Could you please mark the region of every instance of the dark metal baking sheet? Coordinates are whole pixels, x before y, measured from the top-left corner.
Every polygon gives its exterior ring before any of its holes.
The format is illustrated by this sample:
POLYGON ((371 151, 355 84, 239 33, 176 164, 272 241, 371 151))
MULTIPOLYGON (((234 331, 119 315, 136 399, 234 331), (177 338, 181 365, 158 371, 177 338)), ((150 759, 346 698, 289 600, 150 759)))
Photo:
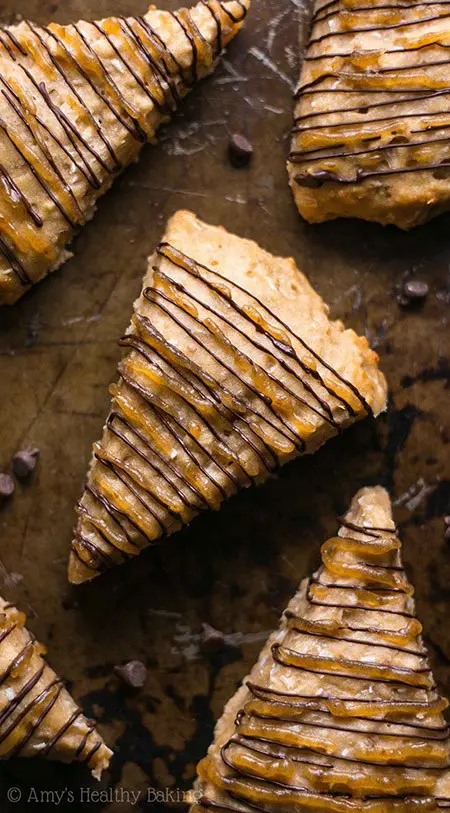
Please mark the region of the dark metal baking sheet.
MULTIPOLYGON (((336 518, 361 484, 382 482, 391 489, 405 544, 405 555, 440 686, 450 694, 450 564, 442 517, 450 512, 449 399, 450 217, 443 217, 410 234, 357 222, 310 227, 298 218, 288 186, 285 166, 291 121, 292 92, 297 76, 297 23, 302 10, 300 0, 255 0, 246 28, 231 46, 221 68, 189 97, 175 121, 162 132, 159 145, 145 150, 140 164, 127 171, 100 205, 97 215, 74 242, 75 258, 12 308, 0 312, 0 469, 18 448, 33 443, 41 449, 41 464, 29 484, 19 485, 14 499, 0 509, 0 555, 5 567, 2 592, 29 612, 29 627, 49 647, 51 663, 68 682, 88 713, 97 718, 107 741, 117 749, 110 774, 100 786, 91 783, 84 769, 17 759, 0 767, 0 811, 8 813, 34 810, 107 813, 168 809, 190 785, 196 761, 204 754, 221 709, 257 656, 261 643, 299 582, 317 563, 320 543, 336 529, 336 518), (74 518, 73 506, 80 494, 92 442, 99 436, 119 353, 117 341, 128 322, 148 256, 158 240, 167 217, 178 208, 190 208, 205 219, 254 238, 272 252, 293 255, 338 316, 368 336, 379 353, 392 390, 389 413, 375 423, 365 422, 330 443, 317 455, 290 465, 266 487, 241 494, 222 509, 220 519, 212 513, 196 520, 189 530, 84 588, 71 589, 66 580, 67 555, 74 518), (250 169, 233 170, 226 158, 228 132, 247 130, 256 150, 250 169), (401 310, 394 289, 408 275, 429 281, 430 295, 421 310, 401 310), (125 689, 113 672, 113 665, 140 658, 150 667, 146 689, 135 694, 125 689), (239 644, 208 655, 199 650, 200 625, 206 621, 228 634, 242 633, 239 644), (7 802, 9 788, 19 788, 22 802, 7 802), (103 802, 90 791, 109 789, 103 802), (135 805, 127 792, 140 795, 135 805)), ((0 11, 1 22, 10 21, 17 12, 41 22, 145 11, 144 0, 22 0, 5 0, 0 11)))

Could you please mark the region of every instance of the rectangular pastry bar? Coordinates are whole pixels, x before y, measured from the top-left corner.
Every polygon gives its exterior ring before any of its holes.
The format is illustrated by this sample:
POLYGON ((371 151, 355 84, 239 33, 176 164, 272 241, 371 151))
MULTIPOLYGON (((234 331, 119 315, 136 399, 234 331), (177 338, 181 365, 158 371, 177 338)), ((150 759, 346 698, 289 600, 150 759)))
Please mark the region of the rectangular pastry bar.
POLYGON ((449 75, 450 21, 447 3, 420 2, 344 0, 320 0, 315 4, 310 36, 296 98, 295 123, 289 165, 290 180, 299 211, 308 222, 319 222, 338 217, 356 217, 409 229, 450 208, 450 160, 449 75))
POLYGON ((111 387, 113 402, 101 442, 96 444, 72 545, 69 576, 76 583, 89 579, 106 569, 137 555, 144 547, 176 531, 206 508, 218 509, 225 498, 250 485, 264 481, 283 464, 301 454, 314 452, 321 444, 357 420, 386 407, 386 383, 378 368, 378 358, 363 338, 329 319, 326 305, 291 260, 273 257, 254 243, 199 221, 192 213, 180 211, 170 220, 165 236, 150 263, 128 332, 121 342, 127 352, 119 366, 120 380, 111 387))

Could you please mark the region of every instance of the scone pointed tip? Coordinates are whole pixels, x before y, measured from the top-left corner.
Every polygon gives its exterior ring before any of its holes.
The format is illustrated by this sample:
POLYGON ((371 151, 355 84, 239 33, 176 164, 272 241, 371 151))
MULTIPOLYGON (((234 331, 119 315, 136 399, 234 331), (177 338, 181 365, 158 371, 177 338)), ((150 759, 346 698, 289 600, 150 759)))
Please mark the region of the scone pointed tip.
POLYGON ((396 527, 393 518, 392 509, 392 505, 389 493, 383 486, 377 486, 363 487, 354 495, 349 508, 343 519, 344 522, 347 521, 359 526, 364 527, 376 526, 382 529, 388 529, 395 533, 396 527))
POLYGON ((65 763, 79 762, 87 766, 98 780, 110 764, 112 752, 105 744, 93 721, 85 717, 82 710, 75 702, 63 682, 55 673, 44 657, 44 649, 26 628, 26 616, 0 597, 0 660, 2 713, 0 717, 0 740, 2 744, 2 758, 15 757, 31 758, 35 756, 65 763))
POLYGON ((92 776, 99 781, 101 780, 103 774, 109 767, 114 752, 103 743, 102 743, 89 764, 89 768, 91 769, 92 776))
POLYGON ((76 230, 92 217, 98 198, 111 186, 118 172, 135 160, 145 142, 153 142, 158 127, 172 116, 186 94, 216 67, 225 48, 238 32, 247 15, 251 0, 205 0, 171 12, 152 5, 144 16, 110 17, 102 20, 80 21, 66 26, 51 22, 43 27, 23 21, 4 30, 9 33, 8 45, 1 52, 2 74, 8 77, 8 88, 14 87, 14 103, 7 95, 0 102, 0 119, 9 122, 12 103, 18 118, 13 143, 8 130, 0 134, 2 170, 7 188, 18 192, 6 196, 2 204, 5 223, 12 225, 0 229, 0 305, 13 304, 37 282, 62 265, 71 256, 66 248, 76 230), (55 114, 46 89, 49 85, 65 111, 63 119, 55 114), (48 166, 48 148, 53 155, 48 166), (45 123, 46 136, 40 132, 45 123))
POLYGON ((94 569, 90 568, 79 560, 72 550, 69 557, 68 574, 68 579, 71 584, 78 585, 94 579, 98 575, 94 569))
POLYGON ((283 614, 279 629, 269 637, 253 670, 227 704, 216 726, 214 741, 197 769, 198 778, 191 796, 191 813, 214 813, 217 809, 295 813, 300 810, 369 812, 375 810, 407 813, 419 807, 437 811, 450 803, 450 779, 447 723, 442 715, 449 703, 438 692, 422 637, 422 625, 416 615, 412 587, 403 566, 389 495, 382 486, 362 488, 354 497, 337 536, 333 536, 322 545, 322 566, 302 583, 283 614))

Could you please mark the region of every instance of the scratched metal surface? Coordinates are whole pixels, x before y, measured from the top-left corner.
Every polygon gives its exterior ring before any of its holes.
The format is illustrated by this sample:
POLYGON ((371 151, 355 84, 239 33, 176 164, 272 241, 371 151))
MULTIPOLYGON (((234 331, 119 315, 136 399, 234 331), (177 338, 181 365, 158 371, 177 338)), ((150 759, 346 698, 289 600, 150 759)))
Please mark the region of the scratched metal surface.
MULTIPOLYGON (((0 773, 0 811, 33 810, 29 788, 61 791, 61 804, 49 798, 37 809, 113 813, 171 807, 147 799, 146 788, 186 790, 212 736, 214 721, 257 655, 261 643, 299 582, 317 563, 320 542, 335 530, 335 519, 361 484, 382 482, 391 488, 405 542, 405 555, 441 687, 450 694, 450 566, 442 516, 450 512, 449 425, 449 216, 410 234, 356 222, 310 227, 298 218, 288 188, 285 167, 291 120, 291 95, 298 70, 296 45, 300 0, 256 0, 246 26, 215 75, 193 93, 174 122, 162 132, 159 146, 145 150, 140 163, 127 172, 102 202, 97 215, 75 242, 75 258, 11 309, 0 313, 0 468, 20 446, 35 444, 42 450, 39 469, 29 484, 18 486, 14 499, 0 510, 0 554, 6 570, 1 591, 29 612, 29 628, 49 646, 51 664, 65 677, 88 714, 96 717, 107 740, 117 750, 104 787, 115 801, 86 801, 79 788, 90 786, 85 769, 21 760, 3 764, 0 773), (128 322, 147 257, 158 240, 167 217, 179 207, 190 207, 200 216, 258 240, 270 251, 293 255, 338 316, 368 336, 379 353, 392 390, 390 412, 375 424, 365 421, 313 457, 292 464, 264 488, 241 494, 222 509, 220 520, 211 514, 196 520, 189 530, 84 588, 71 589, 66 580, 67 553, 74 521, 73 506, 80 494, 92 442, 99 436, 118 357, 117 341, 128 322), (395 287, 407 274, 428 280, 432 292, 421 311, 403 312, 396 302, 395 287), (236 171, 226 161, 227 132, 246 129, 256 148, 251 169, 236 171), (198 650, 199 631, 204 620, 227 633, 241 633, 241 644, 207 656, 198 650), (113 665, 140 658, 150 667, 146 689, 135 694, 123 688, 113 673, 113 665), (21 788, 25 802, 9 805, 4 795, 11 785, 21 788), (141 795, 136 805, 120 801, 130 789, 141 795)), ((19 11, 39 21, 68 21, 79 17, 144 11, 146 0, 23 0, 19 11)), ((5 0, 0 13, 2 23, 13 19, 18 0, 5 0)))

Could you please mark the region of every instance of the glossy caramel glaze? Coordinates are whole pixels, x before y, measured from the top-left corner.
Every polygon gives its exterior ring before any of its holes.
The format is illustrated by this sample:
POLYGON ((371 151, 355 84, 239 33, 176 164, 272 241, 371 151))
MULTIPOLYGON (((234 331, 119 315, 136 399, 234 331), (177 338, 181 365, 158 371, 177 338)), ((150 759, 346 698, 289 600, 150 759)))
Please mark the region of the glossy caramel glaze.
POLYGON ((96 730, 94 721, 86 719, 65 688, 63 683, 43 659, 45 648, 38 644, 25 628, 25 615, 0 598, 0 760, 15 756, 27 757, 36 756, 68 762, 85 762, 97 779, 108 766, 112 753, 106 746, 96 730))
POLYGON ((449 704, 437 693, 421 634, 421 625, 414 616, 413 592, 402 566, 399 540, 391 517, 388 496, 381 488, 367 488, 357 493, 350 510, 351 529, 342 525, 338 535, 322 547, 323 565, 313 577, 302 584, 283 617, 280 630, 271 637, 251 675, 226 708, 216 730, 216 738, 206 758, 199 764, 194 813, 207 809, 283 811, 313 810, 334 812, 355 811, 375 813, 433 811, 450 804, 450 758, 448 725, 441 714, 449 704), (374 561, 378 569, 402 575, 395 584, 374 583, 371 573, 374 561), (311 585, 322 585, 324 592, 319 602, 311 598, 311 585), (376 607, 361 597, 361 590, 379 596, 376 607), (352 562, 352 576, 345 568, 352 562))
POLYGON ((296 269, 289 268, 284 278, 282 265, 290 261, 273 259, 255 245, 198 222, 191 214, 178 213, 168 231, 187 227, 185 243, 188 251, 190 228, 200 240, 203 232, 206 251, 212 245, 212 258, 207 265, 185 254, 178 243, 162 242, 153 259, 129 329, 121 343, 128 351, 119 366, 120 381, 111 388, 113 403, 102 441, 96 444, 86 489, 79 506, 79 519, 72 545, 70 579, 78 583, 136 555, 148 545, 174 532, 204 509, 218 510, 222 502, 242 488, 261 482, 294 456, 310 451, 354 421, 384 406, 384 383, 376 370, 376 359, 363 340, 355 339, 362 356, 352 352, 349 376, 331 363, 330 346, 336 358, 351 335, 327 320, 323 304, 296 269), (232 278, 214 257, 214 241, 231 241, 230 253, 239 253, 242 271, 237 267, 232 278), (303 295, 314 302, 310 317, 305 313, 305 328, 299 315, 303 295), (263 262, 281 265, 279 271, 264 271, 263 262), (271 296, 279 284, 288 284, 291 276, 292 287, 271 296), (258 285, 251 276, 253 266, 258 269, 258 285), (317 326, 318 335, 309 337, 310 325, 317 326))
POLYGON ((151 7, 146 15, 132 18, 116 17, 98 21, 59 25, 38 26, 28 21, 11 28, 0 29, 0 304, 14 302, 31 285, 63 262, 67 255, 65 248, 76 230, 92 216, 97 198, 105 192, 122 168, 136 158, 143 144, 153 139, 158 126, 169 118, 182 98, 195 83, 213 69, 224 47, 237 32, 246 15, 251 0, 202 0, 195 8, 163 13, 151 7))
POLYGON ((290 179, 300 212, 309 221, 321 221, 340 216, 357 217, 410 228, 449 208, 450 194, 450 119, 448 115, 450 24, 449 6, 444 2, 387 3, 383 0, 366 3, 353 0, 320 1, 315 4, 310 35, 296 97, 295 122, 289 165, 290 179))

